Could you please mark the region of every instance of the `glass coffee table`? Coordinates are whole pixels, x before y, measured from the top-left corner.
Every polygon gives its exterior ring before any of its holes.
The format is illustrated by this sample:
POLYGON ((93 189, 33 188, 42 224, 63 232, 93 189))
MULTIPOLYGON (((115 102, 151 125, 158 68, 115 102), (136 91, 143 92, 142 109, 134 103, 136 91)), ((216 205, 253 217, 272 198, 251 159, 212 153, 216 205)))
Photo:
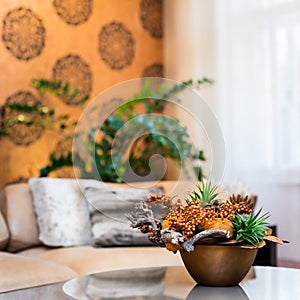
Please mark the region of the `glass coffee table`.
POLYGON ((300 283, 300 269, 294 269, 270 267, 254 267, 240 285, 235 287, 219 288, 197 286, 187 273, 184 267, 165 267, 161 268, 137 269, 106 272, 76 278, 70 281, 23 289, 4 293, 0 293, 0 300, 62 300, 66 299, 113 300, 121 299, 126 300, 177 300, 181 299, 196 300, 200 299, 209 300, 223 300, 227 299, 234 300, 252 299, 259 300, 285 300, 300 299, 299 289, 300 283))
POLYGON ((194 300, 203 299, 207 300, 212 299, 237 299, 241 300, 246 299, 264 300, 270 299, 274 300, 279 299, 300 299, 299 291, 300 279, 300 270, 274 267, 253 267, 239 286, 231 287, 208 287, 196 285, 187 272, 184 267, 161 267, 157 268, 134 269, 105 272, 76 278, 65 283, 62 288, 64 294, 68 299, 85 300, 113 299, 140 300, 172 300, 183 299, 194 300))

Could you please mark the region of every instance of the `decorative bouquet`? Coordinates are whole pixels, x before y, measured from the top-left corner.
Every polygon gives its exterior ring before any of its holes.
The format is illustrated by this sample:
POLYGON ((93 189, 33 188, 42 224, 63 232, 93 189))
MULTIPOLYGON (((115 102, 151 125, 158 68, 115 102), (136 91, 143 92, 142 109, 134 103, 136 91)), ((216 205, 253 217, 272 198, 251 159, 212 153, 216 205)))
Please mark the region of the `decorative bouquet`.
POLYGON ((237 244, 244 248, 261 248, 269 241, 281 244, 287 242, 272 235, 272 231, 268 226, 267 218, 270 217, 268 213, 261 215, 261 209, 255 213, 253 211, 256 200, 256 196, 252 195, 227 195, 223 192, 219 192, 220 188, 208 182, 196 185, 196 189, 186 197, 184 203, 179 199, 173 198, 167 195, 153 195, 144 202, 136 204, 135 209, 127 216, 130 221, 133 228, 138 228, 142 233, 147 233, 150 241, 173 252, 184 249, 188 252, 193 252, 195 244, 216 244, 220 245, 237 244))

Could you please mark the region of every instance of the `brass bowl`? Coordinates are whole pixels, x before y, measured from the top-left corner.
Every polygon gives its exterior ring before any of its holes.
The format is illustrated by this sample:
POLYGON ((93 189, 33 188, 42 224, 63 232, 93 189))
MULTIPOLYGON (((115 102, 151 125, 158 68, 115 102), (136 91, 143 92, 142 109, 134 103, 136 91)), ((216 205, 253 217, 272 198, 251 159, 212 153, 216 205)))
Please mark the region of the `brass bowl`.
POLYGON ((193 279, 200 285, 213 286, 233 286, 238 285, 248 272, 250 269, 253 263, 257 253, 257 249, 246 249, 236 245, 195 245, 195 250, 189 253, 184 250, 180 250, 181 257, 187 270, 193 279))

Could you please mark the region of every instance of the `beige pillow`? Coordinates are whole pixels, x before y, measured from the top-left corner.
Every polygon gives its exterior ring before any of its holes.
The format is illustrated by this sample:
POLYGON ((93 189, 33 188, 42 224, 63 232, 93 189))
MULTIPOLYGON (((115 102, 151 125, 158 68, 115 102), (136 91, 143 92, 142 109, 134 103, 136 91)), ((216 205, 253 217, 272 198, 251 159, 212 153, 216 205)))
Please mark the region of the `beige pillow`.
POLYGON ((0 249, 4 249, 7 244, 9 237, 9 235, 6 223, 3 217, 1 211, 0 214, 0 249))
POLYGON ((61 178, 32 178, 28 181, 33 194, 35 213, 36 211, 39 230, 39 238, 42 243, 49 246, 73 246, 91 244, 91 228, 89 218, 88 206, 82 191, 82 186, 91 185, 102 186, 103 183, 93 180, 59 179, 61 178))
POLYGON ((88 187, 85 193, 86 197, 90 204, 90 213, 92 226, 93 242, 94 246, 98 247, 105 246, 127 246, 152 245, 148 240, 147 235, 142 233, 137 229, 131 228, 126 216, 133 210, 135 203, 145 200, 152 194, 163 194, 163 189, 159 187, 148 188, 144 189, 132 188, 121 188, 113 187, 109 188, 103 187, 102 188, 88 187))
POLYGON ((12 252, 27 248, 41 244, 38 238, 38 229, 35 212, 34 212, 32 196, 30 188, 28 184, 24 183, 16 184, 9 185, 4 188, 2 197, 1 202, 2 211, 4 216, 5 216, 9 232, 10 232, 10 237, 7 250, 12 252))

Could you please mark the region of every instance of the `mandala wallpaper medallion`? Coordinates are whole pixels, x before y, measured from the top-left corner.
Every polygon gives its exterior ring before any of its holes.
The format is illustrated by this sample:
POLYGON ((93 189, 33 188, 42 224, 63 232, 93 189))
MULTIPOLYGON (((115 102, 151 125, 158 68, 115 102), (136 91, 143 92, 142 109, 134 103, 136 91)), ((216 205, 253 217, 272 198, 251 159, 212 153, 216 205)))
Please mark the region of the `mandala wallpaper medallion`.
POLYGON ((39 55, 44 47, 45 35, 45 28, 41 19, 30 9, 23 7, 18 7, 18 8, 10 10, 5 17, 3 21, 3 36, 2 34, 3 41, 6 47, 17 59, 24 60, 29 60, 39 55))
MULTIPOLYGON (((68 129, 67 134, 63 135, 52 129, 59 123, 62 127, 62 118, 52 124, 47 122, 49 116, 69 116, 69 122, 76 122, 87 104, 98 94, 113 85, 126 80, 143 76, 163 77, 162 46, 163 41, 162 20, 162 0, 45 0, 41 1, 27 0, 1 0, 0 13, 0 118, 0 187, 6 184, 26 181, 33 176, 39 176, 41 168, 49 163, 49 156, 58 157, 68 151, 72 144, 72 128, 68 129), (77 94, 63 93, 58 97, 47 93, 40 93, 32 83, 34 79, 54 80, 68 83, 68 92, 78 88, 77 94), (20 114, 19 107, 26 107, 20 114), (44 122, 35 121, 35 116, 44 122)), ((53 177, 73 177, 73 171, 70 166, 49 174, 53 177)))

